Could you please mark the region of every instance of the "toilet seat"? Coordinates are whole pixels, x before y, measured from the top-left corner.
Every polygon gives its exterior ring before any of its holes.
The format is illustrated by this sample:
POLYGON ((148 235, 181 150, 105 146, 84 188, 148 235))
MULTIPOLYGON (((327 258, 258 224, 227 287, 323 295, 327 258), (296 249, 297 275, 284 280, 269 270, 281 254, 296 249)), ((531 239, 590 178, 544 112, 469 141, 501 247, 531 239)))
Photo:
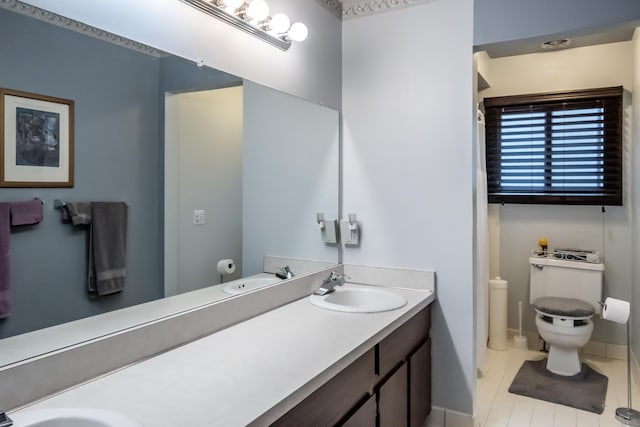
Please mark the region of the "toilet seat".
POLYGON ((584 325, 586 321, 593 317, 595 310, 593 306, 587 302, 575 298, 553 297, 542 297, 534 300, 534 307, 539 316, 541 316, 543 320, 556 326, 567 327, 580 327, 584 325))

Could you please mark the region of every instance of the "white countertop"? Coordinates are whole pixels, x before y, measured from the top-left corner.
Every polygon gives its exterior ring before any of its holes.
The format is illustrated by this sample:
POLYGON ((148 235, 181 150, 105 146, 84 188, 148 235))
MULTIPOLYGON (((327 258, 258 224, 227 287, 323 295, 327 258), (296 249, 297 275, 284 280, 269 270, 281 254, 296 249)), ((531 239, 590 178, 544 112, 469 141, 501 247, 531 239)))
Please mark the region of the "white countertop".
MULTIPOLYGON (((222 288, 226 283, 207 287, 167 298, 164 298, 117 310, 7 338, 0 340, 0 367, 30 359, 37 355, 41 355, 72 346, 136 326, 150 322, 233 296, 222 292, 222 288)), ((261 273, 243 279, 239 279, 233 282, 254 278, 268 277, 273 279, 273 274, 261 273)))
MULTIPOLYGON (((144 426, 225 426, 266 425, 275 420, 395 329, 435 299, 433 291, 397 289, 409 302, 402 308, 386 312, 367 314, 334 312, 313 306, 306 297, 188 344, 81 385, 27 407, 22 410, 69 407, 107 409, 121 414, 144 426)), ((20 411, 16 411, 12 417, 19 418, 20 411)))

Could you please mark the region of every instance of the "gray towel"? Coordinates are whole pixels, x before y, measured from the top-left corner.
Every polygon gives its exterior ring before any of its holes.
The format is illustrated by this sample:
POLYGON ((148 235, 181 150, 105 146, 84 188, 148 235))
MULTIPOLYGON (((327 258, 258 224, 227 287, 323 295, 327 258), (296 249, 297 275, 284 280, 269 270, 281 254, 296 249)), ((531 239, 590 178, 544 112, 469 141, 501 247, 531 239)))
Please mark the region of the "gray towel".
POLYGON ((91 223, 91 203, 87 202, 65 202, 65 204, 61 210, 62 214, 62 220, 65 224, 70 222, 74 225, 87 225, 91 223))
POLYGON ((127 205, 123 202, 91 202, 91 223, 89 257, 89 291, 100 296, 119 292, 124 289, 126 273, 126 247, 127 225, 127 205))

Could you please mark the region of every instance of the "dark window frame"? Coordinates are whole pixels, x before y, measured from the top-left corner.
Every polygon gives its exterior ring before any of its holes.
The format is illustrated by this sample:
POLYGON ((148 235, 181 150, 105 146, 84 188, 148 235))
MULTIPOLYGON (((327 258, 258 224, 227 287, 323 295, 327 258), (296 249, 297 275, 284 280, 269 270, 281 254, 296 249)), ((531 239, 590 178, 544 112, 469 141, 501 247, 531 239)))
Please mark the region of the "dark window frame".
MULTIPOLYGON (((623 205, 623 157, 623 109, 622 100, 623 90, 622 86, 583 90, 488 98, 484 98, 488 197, 489 203, 595 205, 623 205), (561 177, 570 181, 569 174, 562 166, 563 172, 554 174, 551 168, 552 162, 557 160, 559 156, 553 157, 551 150, 557 146, 552 144, 571 139, 566 137, 560 138, 553 136, 550 125, 552 112, 561 111, 564 105, 569 105, 571 109, 578 105, 586 105, 586 108, 602 108, 602 127, 603 135, 601 143, 593 143, 592 151, 599 150, 598 155, 602 155, 602 172, 594 172, 593 185, 602 185, 596 189, 577 188, 581 185, 569 189, 559 186, 552 188, 551 179, 561 177), (505 172, 509 167, 505 165, 506 144, 503 144, 502 129, 503 114, 516 114, 527 109, 539 113, 546 113, 544 121, 544 175, 537 173, 538 186, 533 185, 529 188, 503 185, 502 181, 507 181, 505 172), (540 187, 543 178, 544 186, 540 187)), ((541 149, 540 136, 535 147, 541 149)), ((527 148, 526 142, 517 149, 527 148)), ((542 166, 536 165, 538 171, 542 166)), ((526 158, 518 161, 526 162, 526 158)))

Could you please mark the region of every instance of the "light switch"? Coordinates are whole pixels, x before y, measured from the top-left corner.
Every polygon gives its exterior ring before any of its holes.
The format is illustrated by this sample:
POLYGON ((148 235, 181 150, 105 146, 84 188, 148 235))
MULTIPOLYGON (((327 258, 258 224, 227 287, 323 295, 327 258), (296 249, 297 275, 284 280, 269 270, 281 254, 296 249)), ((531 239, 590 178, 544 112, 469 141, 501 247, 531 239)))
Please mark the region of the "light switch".
POLYGON ((360 231, 358 223, 355 214, 350 214, 348 219, 344 219, 340 220, 340 234, 343 245, 348 246, 358 246, 360 237, 360 231))
POLYGON ((203 210, 194 210, 193 213, 193 224, 196 225, 203 225, 205 222, 205 211, 203 210))

